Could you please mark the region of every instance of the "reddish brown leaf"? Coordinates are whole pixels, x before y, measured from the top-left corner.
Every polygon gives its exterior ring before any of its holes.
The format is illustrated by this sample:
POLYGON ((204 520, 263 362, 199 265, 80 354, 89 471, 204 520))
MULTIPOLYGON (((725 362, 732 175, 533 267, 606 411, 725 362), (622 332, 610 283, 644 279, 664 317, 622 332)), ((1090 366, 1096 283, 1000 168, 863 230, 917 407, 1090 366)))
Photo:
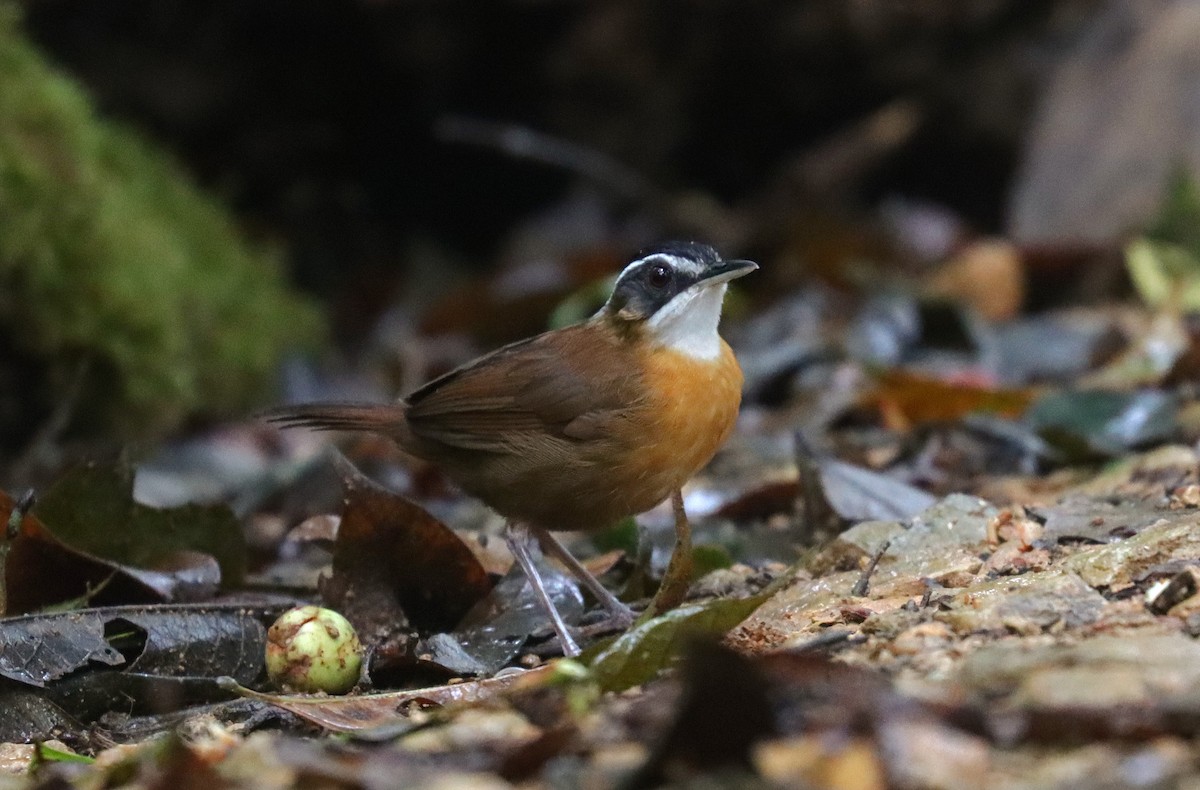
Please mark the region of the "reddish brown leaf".
POLYGON ((789 513, 795 510, 796 502, 800 492, 799 482, 795 480, 772 480, 746 491, 722 505, 715 513, 717 517, 742 522, 754 519, 763 519, 779 513, 789 513))
POLYGON ((994 388, 974 383, 945 381, 896 370, 881 374, 874 390, 868 393, 865 399, 869 405, 877 409, 890 428, 905 430, 916 424, 957 420, 972 412, 987 412, 1009 417, 1021 416, 1036 395, 1032 390, 994 388))
MULTIPOLYGON (((34 514, 24 516, 5 562, 4 572, 7 585, 7 615, 33 611, 50 605, 95 594, 92 602, 115 603, 151 603, 181 600, 200 600, 214 593, 220 581, 220 572, 215 559, 201 552, 181 551, 160 555, 153 568, 139 568, 96 556, 67 544, 54 535, 34 514)), ((8 523, 15 502, 0 490, 0 523, 8 523)))
POLYGON ((366 642, 373 643, 406 622, 420 631, 446 631, 452 629, 475 602, 491 589, 489 577, 470 549, 455 533, 416 504, 373 483, 345 461, 341 466, 345 500, 334 549, 332 578, 323 580, 320 590, 328 603, 352 621, 366 642))
POLYGON ((926 281, 926 288, 931 294, 952 300, 958 304, 967 304, 989 321, 1001 321, 1011 319, 1019 313, 1026 297, 1024 264, 1019 251, 1012 243, 1001 239, 987 239, 970 243, 949 260, 926 281))

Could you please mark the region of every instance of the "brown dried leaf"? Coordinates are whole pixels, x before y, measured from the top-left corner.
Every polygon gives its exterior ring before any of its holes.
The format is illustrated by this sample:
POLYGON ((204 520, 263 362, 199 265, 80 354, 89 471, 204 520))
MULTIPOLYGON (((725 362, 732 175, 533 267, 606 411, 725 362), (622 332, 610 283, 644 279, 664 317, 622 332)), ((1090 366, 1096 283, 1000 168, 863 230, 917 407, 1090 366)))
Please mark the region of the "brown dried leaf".
POLYGON ((265 694, 242 687, 228 680, 222 684, 239 694, 272 704, 331 731, 347 733, 359 733, 375 729, 391 727, 408 720, 410 710, 461 703, 477 703, 501 694, 531 689, 544 685, 553 675, 555 668, 553 662, 532 670, 468 682, 377 694, 335 697, 312 695, 265 694))
POLYGON ((879 411, 886 424, 898 430, 905 430, 916 424, 955 421, 972 412, 987 412, 1009 417, 1019 417, 1033 400, 1035 393, 1030 390, 993 388, 973 383, 945 381, 893 369, 881 375, 874 390, 865 396, 866 403, 879 411))
POLYGON ((970 243, 930 277, 925 286, 930 294, 968 305, 985 318, 992 321, 1001 321, 1013 318, 1019 311, 1025 300, 1025 274, 1020 252, 1012 243, 1002 239, 986 239, 970 243))
MULTIPOLYGON (((221 580, 220 570, 213 556, 198 551, 178 550, 157 555, 153 567, 137 567, 97 556, 60 540, 31 512, 23 517, 4 564, 7 596, 4 613, 9 615, 34 611, 51 605, 74 600, 108 603, 151 603, 205 599, 215 592, 221 580)), ((0 490, 0 523, 7 523, 14 507, 13 499, 0 490)))
POLYGON ((321 593, 328 603, 349 618, 368 642, 376 635, 386 635, 405 622, 422 631, 448 631, 492 588, 485 570, 465 543, 451 530, 414 503, 373 483, 347 462, 342 462, 344 507, 334 549, 332 578, 322 580, 321 593))

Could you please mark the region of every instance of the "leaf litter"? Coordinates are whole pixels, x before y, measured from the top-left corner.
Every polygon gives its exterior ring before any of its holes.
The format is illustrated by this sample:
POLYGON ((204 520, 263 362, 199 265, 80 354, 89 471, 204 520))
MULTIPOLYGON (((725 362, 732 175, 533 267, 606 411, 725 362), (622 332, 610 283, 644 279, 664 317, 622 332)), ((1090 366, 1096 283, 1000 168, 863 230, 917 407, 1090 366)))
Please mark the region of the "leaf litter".
MULTIPOLYGON (((973 235, 960 220, 936 253, 875 261, 862 256, 892 254, 840 219, 836 230, 766 242, 781 273, 767 291, 796 280, 796 262, 827 246, 813 267, 839 290, 816 285, 800 294, 757 294, 756 316, 732 332, 749 381, 742 425, 721 459, 684 492, 711 570, 691 587, 683 605, 592 643, 582 662, 561 661, 528 586, 497 546, 494 517, 377 439, 346 450, 387 488, 341 464, 343 511, 333 517, 330 490, 303 490, 298 501, 326 503, 316 512, 271 486, 269 469, 296 465, 287 443, 243 428, 241 450, 261 446, 253 483, 224 479, 219 487, 249 517, 253 540, 247 552, 241 524, 222 508, 147 509, 132 497, 129 470, 93 465, 61 477, 30 513, 0 500, 17 529, 5 568, 15 616, 0 621, 7 740, 66 739, 55 764, 40 764, 37 783, 265 785, 414 786, 442 781, 483 786, 652 786, 702 780, 841 788, 1097 786, 1096 778, 1120 776, 1143 786, 1167 786, 1194 769, 1200 706, 1195 640, 1200 633, 1200 482, 1197 478, 1194 321, 1181 313, 1194 300, 1195 256, 1192 221, 1174 219, 1128 245, 1124 262, 1145 307, 1077 308, 1020 316, 1023 302, 1054 302, 1036 283, 1116 251, 1032 246, 973 235), (261 631, 279 609, 321 597, 362 626, 373 650, 367 685, 344 698, 278 694, 261 673, 261 631), (271 570, 301 560, 325 573, 321 585, 271 570), (848 291, 896 270, 898 289, 883 295, 848 291), (98 755, 92 768, 64 762, 73 750, 98 755), (822 454, 797 452, 795 436, 813 437, 822 454), (123 739, 153 742, 128 751, 108 747, 123 739), (196 599, 207 609, 149 603, 196 599), (287 541, 288 527, 305 517, 308 527, 287 541), (306 737, 326 730, 352 739, 306 737)), ((528 304, 568 297, 568 311, 582 317, 598 289, 577 271, 509 265, 495 281, 469 284, 462 299, 399 319, 447 334, 527 333, 541 327, 528 304), (502 280, 550 276, 533 294, 488 295, 502 280)), ((621 548, 596 563, 608 582, 642 606, 666 564, 626 523, 621 548)), ((464 356, 460 344, 406 331, 404 338, 432 353, 406 349, 403 376, 417 379, 464 356)), ((582 634, 597 637, 578 586, 543 558, 551 594, 582 634)), ((657 550, 671 540, 669 514, 663 508, 640 519, 657 550)), ((610 272, 620 256, 598 244, 587 271, 610 272)), ((822 213, 785 202, 773 215, 793 224, 822 213)), ((764 233, 748 219, 735 237, 764 233)), ((293 488, 319 489, 311 476, 293 488)))
MULTIPOLYGON (((184 640, 173 648, 153 623, 154 607, 93 609, 73 632, 65 613, 12 622, 12 645, 55 644, 46 634, 70 637, 50 669, 40 669, 11 647, 0 655, 29 677, 7 699, 23 719, 6 732, 13 738, 37 738, 94 725, 96 733, 191 733, 172 752, 138 751, 136 771, 174 771, 219 741, 221 757, 207 769, 228 780, 265 758, 288 778, 323 777, 370 785, 373 776, 410 776, 419 782, 450 769, 464 776, 536 781, 551 769, 576 780, 644 786, 712 774, 757 775, 781 785, 831 783, 837 775, 856 776, 854 787, 983 785, 1000 772, 1018 772, 1034 751, 1100 742, 1124 749, 1167 773, 1181 765, 1175 743, 1200 731, 1200 694, 1189 672, 1191 633, 1200 633, 1197 459, 1191 446, 1167 446, 1074 476, 1043 480, 1035 501, 994 502, 963 492, 939 498, 909 483, 919 467, 902 444, 861 464, 752 443, 734 447, 773 489, 727 488, 697 524, 696 536, 717 537, 731 559, 692 588, 702 596, 590 648, 582 664, 551 661, 553 642, 520 574, 490 575, 476 556, 486 552, 488 568, 503 568, 487 539, 464 540, 428 511, 342 466, 345 506, 339 518, 321 518, 316 543, 281 542, 294 548, 332 541, 327 580, 309 592, 364 618, 372 634, 405 636, 389 663, 387 638, 376 638, 375 687, 342 698, 278 694, 264 686, 254 640, 282 601, 233 615, 231 636, 246 627, 234 664, 205 663, 201 657, 229 638, 165 609, 161 615, 184 640), (824 506, 849 527, 822 548, 804 549, 802 521, 820 509, 805 494, 800 469, 810 463, 824 506), (262 725, 300 733, 311 727, 351 735, 361 747, 245 734, 262 725), (748 548, 790 543, 803 557, 797 566, 753 564, 748 548), (105 712, 116 697, 137 701, 124 721, 105 712), (775 534, 778 544, 761 542, 754 532, 775 534), (370 742, 388 742, 387 752, 370 751, 370 742)), ((577 586, 548 562, 542 570, 572 622, 588 623, 577 586)), ((1007 462, 1062 463, 1023 437, 1007 462)), ((601 569, 618 578, 633 571, 629 546, 605 560, 601 569)), ((1009 452, 992 425, 985 452, 1009 452)), ((69 738, 70 747, 95 753, 100 742, 69 738)), ((19 521, 31 531, 40 509, 19 521)), ((1104 417, 1078 430, 1103 431, 1104 417)), ((720 478, 704 478, 696 486, 721 486, 720 478)))

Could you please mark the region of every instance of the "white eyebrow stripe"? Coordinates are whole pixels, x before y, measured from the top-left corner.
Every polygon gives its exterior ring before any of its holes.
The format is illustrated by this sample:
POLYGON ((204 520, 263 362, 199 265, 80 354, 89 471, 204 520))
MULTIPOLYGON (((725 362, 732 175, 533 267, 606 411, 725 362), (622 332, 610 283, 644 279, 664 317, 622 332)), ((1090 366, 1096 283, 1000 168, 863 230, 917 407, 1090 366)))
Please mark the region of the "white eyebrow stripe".
POLYGON ((623 280, 628 273, 647 264, 652 261, 658 261, 682 273, 697 276, 702 272, 704 266, 698 262, 691 259, 665 253, 653 253, 630 263, 618 276, 617 282, 623 280))

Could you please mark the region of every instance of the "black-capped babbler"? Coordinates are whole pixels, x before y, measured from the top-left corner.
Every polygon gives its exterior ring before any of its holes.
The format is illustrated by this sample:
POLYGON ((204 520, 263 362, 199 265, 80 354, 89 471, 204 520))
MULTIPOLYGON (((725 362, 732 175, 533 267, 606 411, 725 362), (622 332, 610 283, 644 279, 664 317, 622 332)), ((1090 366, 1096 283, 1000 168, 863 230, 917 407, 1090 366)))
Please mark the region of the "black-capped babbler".
MULTIPOLYGON (((550 530, 601 530, 674 496, 679 508, 681 486, 710 460, 731 433, 739 410, 743 375, 731 350, 717 332, 727 283, 758 268, 752 261, 722 259, 712 247, 696 243, 670 243, 650 250, 623 269, 605 306, 590 319, 499 348, 432 381, 393 404, 319 403, 286 406, 265 413, 267 419, 290 427, 375 432, 391 437, 404 450, 435 465, 465 490, 505 517, 507 541, 550 616, 566 655, 580 652, 534 568, 527 537, 530 531, 546 551, 563 561, 622 625, 631 624, 634 614, 573 558, 550 530)), ((686 518, 678 518, 677 529, 687 531, 686 518)))

